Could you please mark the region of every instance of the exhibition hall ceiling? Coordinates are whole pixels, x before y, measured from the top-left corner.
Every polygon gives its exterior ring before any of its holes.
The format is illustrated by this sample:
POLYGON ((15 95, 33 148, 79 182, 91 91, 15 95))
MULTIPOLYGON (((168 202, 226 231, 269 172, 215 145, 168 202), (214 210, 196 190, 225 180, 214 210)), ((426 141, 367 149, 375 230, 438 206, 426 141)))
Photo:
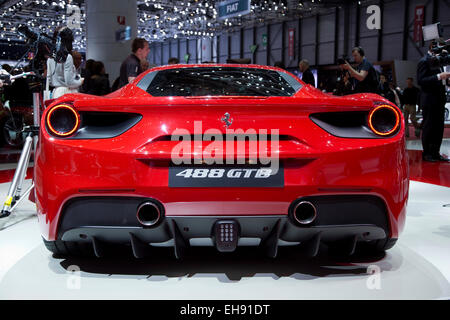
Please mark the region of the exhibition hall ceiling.
MULTIPOLYGON (((340 0, 307 0, 303 1, 291 0, 274 1, 262 0, 252 0, 248 14, 227 19, 219 19, 218 5, 221 1, 185 0, 172 1, 168 0, 138 0, 138 36, 143 37, 150 41, 164 41, 168 39, 209 37, 247 27, 269 23, 275 21, 290 20, 304 16, 326 13, 338 6, 346 4, 361 5, 369 3, 374 1, 340 0)), ((83 51, 85 48, 86 38, 85 27, 86 17, 84 0, 45 1, 41 0, 0 0, 0 42, 5 43, 25 42, 25 38, 16 31, 19 25, 26 25, 35 32, 47 34, 51 36, 57 26, 66 25, 68 18, 79 12, 78 27, 73 28, 75 33, 74 48, 83 51), (73 8, 80 8, 74 11, 73 8)))

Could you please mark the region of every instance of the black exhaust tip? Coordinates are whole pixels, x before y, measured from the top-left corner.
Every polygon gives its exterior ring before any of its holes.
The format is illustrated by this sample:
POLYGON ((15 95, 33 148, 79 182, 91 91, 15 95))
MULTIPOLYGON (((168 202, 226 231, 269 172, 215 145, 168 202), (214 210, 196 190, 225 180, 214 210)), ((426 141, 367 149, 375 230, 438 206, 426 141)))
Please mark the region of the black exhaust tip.
POLYGON ((293 217, 298 224, 303 225, 308 225, 312 224, 315 220, 317 216, 317 210, 315 206, 311 202, 307 201, 301 201, 297 204, 296 204, 293 210, 293 217))
POLYGON ((149 201, 144 203, 143 203, 138 207, 136 217, 137 215, 137 219, 141 225, 148 227, 150 226, 154 226, 159 223, 159 222, 161 218, 161 212, 160 208, 154 203, 149 201))

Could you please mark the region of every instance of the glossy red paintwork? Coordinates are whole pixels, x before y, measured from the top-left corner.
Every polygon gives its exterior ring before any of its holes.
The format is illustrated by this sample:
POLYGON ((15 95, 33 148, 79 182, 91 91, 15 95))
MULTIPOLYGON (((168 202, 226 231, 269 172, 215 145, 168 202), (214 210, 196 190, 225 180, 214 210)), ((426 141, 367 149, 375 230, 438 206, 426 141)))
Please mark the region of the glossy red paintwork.
POLYGON ((450 163, 446 162, 428 162, 422 160, 422 150, 408 150, 410 169, 410 179, 421 182, 429 183, 442 186, 450 187, 450 163))
MULTIPOLYGON (((399 133, 392 137, 376 139, 360 139, 340 138, 329 134, 311 121, 308 116, 314 112, 354 110, 372 110, 374 101, 386 101, 380 96, 371 94, 334 97, 306 85, 293 97, 241 98, 218 97, 210 98, 152 97, 135 85, 143 74, 135 82, 103 98, 79 94, 67 95, 53 102, 51 106, 64 102, 72 103, 78 111, 118 111, 140 113, 144 118, 128 131, 113 139, 75 140, 55 139, 48 134, 43 121, 36 156, 35 175, 38 216, 43 236, 48 240, 55 240, 60 211, 64 203, 73 197, 95 195, 121 195, 151 197, 160 201, 164 205, 167 215, 287 215, 290 203, 299 197, 308 195, 363 194, 377 195, 385 200, 388 209, 391 231, 390 237, 397 238, 403 227, 409 186, 408 173, 408 159, 406 154, 403 121, 399 133), (202 121, 203 129, 216 128, 226 132, 221 117, 228 111, 234 120, 231 129, 279 129, 279 133, 292 138, 280 142, 279 156, 285 160, 285 188, 168 188, 168 165, 173 142, 155 138, 170 134, 177 128, 193 129, 194 121, 202 121)), ((183 66, 177 65, 155 68, 149 71, 167 68, 178 68, 183 66)), ((253 67, 275 69, 270 67, 248 66, 253 67)), ((45 119, 48 108, 41 118, 45 119)))

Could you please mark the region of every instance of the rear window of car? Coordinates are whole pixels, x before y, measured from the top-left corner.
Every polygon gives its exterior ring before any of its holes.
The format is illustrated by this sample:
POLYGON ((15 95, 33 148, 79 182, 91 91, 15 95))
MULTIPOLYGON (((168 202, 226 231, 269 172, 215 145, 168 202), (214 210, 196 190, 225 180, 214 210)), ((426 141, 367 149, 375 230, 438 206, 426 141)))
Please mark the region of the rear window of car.
POLYGON ((159 97, 168 96, 292 96, 303 86, 294 78, 287 73, 270 70, 251 68, 225 67, 185 67, 187 68, 169 69, 151 72, 148 74, 139 82, 138 87, 147 91, 150 95, 159 97))

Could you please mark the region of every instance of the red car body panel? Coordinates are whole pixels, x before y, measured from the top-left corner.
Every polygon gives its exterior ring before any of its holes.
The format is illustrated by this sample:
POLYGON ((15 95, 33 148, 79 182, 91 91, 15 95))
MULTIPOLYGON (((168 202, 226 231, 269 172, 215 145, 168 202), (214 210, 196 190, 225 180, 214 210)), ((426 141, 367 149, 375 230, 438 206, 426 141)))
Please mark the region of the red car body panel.
MULTIPOLYGON (((40 227, 45 240, 56 240, 60 215, 64 205, 70 199, 82 196, 117 196, 150 197, 164 204, 165 216, 227 216, 244 215, 248 216, 275 215, 286 216, 291 203, 300 196, 357 194, 376 195, 386 203, 391 237, 397 239, 404 226, 409 185, 407 154, 405 150, 404 123, 402 118, 400 131, 391 137, 376 139, 358 139, 335 137, 309 119, 310 113, 340 111, 372 110, 375 101, 388 102, 378 95, 366 94, 337 97, 324 94, 306 84, 292 97, 153 97, 135 85, 146 75, 142 74, 131 84, 105 97, 96 97, 79 94, 64 95, 50 106, 69 101, 79 111, 105 111, 138 113, 143 116, 142 120, 121 135, 108 139, 72 140, 55 138, 47 132, 45 122, 47 110, 43 114, 35 164, 36 202, 40 227), (220 119, 227 111, 234 119, 232 129, 279 129, 279 134, 289 138, 279 141, 279 158, 284 162, 285 188, 168 188, 168 166, 174 142, 160 137, 170 135, 176 128, 194 129, 194 121, 202 121, 203 131, 211 127, 227 132, 220 119)), ((155 68, 150 71, 184 67, 175 65, 155 68)), ((251 155, 247 153, 235 156, 247 158, 251 155)), ((245 66, 272 69, 276 68, 256 66, 245 66)), ((209 144, 203 142, 202 149, 209 144)), ((222 65, 238 67, 243 65, 222 65)))

